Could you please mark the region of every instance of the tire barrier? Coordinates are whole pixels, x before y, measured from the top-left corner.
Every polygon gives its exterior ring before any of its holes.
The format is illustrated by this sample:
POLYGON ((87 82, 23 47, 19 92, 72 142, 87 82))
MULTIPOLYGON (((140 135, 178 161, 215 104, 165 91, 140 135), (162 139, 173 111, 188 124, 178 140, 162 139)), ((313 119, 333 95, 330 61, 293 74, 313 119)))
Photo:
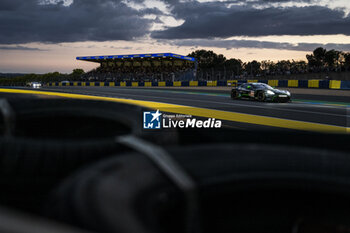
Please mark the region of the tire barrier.
POLYGON ((236 86, 242 83, 262 82, 274 87, 306 88, 323 89, 350 89, 350 81, 330 80, 218 80, 216 81, 164 81, 142 82, 144 81, 136 82, 127 81, 117 82, 56 82, 52 82, 47 84, 47 86, 83 86, 118 87, 182 87, 189 87, 206 86, 210 87, 223 86, 236 86))

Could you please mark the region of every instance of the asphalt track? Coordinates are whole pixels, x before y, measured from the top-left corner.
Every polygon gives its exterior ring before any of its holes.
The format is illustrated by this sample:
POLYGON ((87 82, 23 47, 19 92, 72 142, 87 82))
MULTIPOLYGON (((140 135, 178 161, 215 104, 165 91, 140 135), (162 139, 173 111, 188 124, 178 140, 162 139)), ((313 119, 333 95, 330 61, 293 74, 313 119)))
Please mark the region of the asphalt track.
POLYGON ((142 104, 147 103, 145 107, 162 108, 167 107, 168 112, 184 113, 206 117, 215 117, 223 120, 226 126, 244 129, 254 127, 272 127, 302 130, 312 130, 323 127, 325 130, 319 131, 340 131, 349 132, 350 120, 350 96, 313 95, 303 94, 294 95, 293 103, 264 103, 246 100, 232 100, 227 91, 207 90, 175 89, 157 88, 134 88, 112 87, 43 87, 40 91, 76 94, 102 97, 108 99, 117 99, 131 102, 137 100, 141 100, 135 104, 142 104), (191 106, 186 110, 180 106, 191 106), (168 105, 158 105, 155 103, 163 103, 168 105))

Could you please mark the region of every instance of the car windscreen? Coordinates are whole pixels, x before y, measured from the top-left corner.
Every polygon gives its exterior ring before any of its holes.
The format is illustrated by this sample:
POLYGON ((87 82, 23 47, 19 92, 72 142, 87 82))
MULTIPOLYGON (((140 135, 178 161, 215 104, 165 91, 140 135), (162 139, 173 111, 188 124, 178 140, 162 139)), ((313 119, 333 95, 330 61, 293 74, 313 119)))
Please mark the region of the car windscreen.
POLYGON ((260 83, 262 84, 252 84, 252 86, 256 89, 267 89, 271 90, 274 89, 270 86, 266 84, 260 83))

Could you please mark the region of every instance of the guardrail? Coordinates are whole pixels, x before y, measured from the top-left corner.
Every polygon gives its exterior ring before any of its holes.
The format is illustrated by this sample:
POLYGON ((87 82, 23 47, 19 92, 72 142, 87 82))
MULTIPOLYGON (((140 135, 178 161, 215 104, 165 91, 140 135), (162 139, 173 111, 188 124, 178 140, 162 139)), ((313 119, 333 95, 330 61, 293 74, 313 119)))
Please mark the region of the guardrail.
POLYGON ((260 82, 268 84, 274 87, 281 87, 304 88, 331 89, 350 89, 350 81, 330 80, 219 80, 217 81, 167 81, 140 82, 125 81, 119 82, 77 82, 79 81, 71 82, 53 82, 46 84, 49 86, 107 86, 112 87, 116 86, 127 87, 187 87, 208 86, 212 87, 219 86, 236 86, 242 83, 256 82, 260 82))

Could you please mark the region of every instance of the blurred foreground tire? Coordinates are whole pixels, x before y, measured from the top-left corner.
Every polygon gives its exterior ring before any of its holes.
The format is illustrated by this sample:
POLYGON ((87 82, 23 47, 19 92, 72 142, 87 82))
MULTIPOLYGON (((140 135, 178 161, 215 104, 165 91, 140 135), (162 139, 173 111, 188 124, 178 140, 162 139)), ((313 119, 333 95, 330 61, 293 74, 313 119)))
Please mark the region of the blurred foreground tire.
POLYGON ((119 145, 112 140, 76 141, 77 142, 42 141, 23 139, 0 139, 0 182, 3 192, 0 192, 0 202, 3 204, 31 210, 38 208, 40 203, 45 199, 48 192, 63 179, 79 168, 108 157, 120 153, 126 149, 119 145))
MULTIPOLYGON (((350 197, 350 158, 346 154, 301 148, 271 147, 253 144, 227 145, 226 144, 170 148, 168 152, 196 183, 199 204, 197 216, 200 221, 193 223, 199 225, 200 232, 286 232, 296 219, 303 214, 315 215, 325 212, 339 211, 343 208, 350 209, 350 204, 344 201, 350 197)), ((158 166, 143 153, 127 153, 114 158, 109 158, 82 171, 66 180, 53 194, 46 207, 46 214, 54 219, 97 232, 110 233, 182 232, 186 232, 186 214, 188 210, 186 195, 158 166)))
POLYGON ((11 115, 3 116, 0 125, 7 134, 0 139, 0 186, 4 191, 0 193, 0 204, 3 204, 20 208, 35 211, 40 208, 40 204, 45 200, 49 191, 63 179, 71 174, 77 169, 113 155, 116 156, 127 149, 115 142, 115 137, 123 135, 130 135, 161 140, 172 140, 172 135, 155 137, 150 133, 142 131, 142 108, 137 106, 111 102, 68 99, 53 99, 9 98, 4 112, 11 112, 11 115))

